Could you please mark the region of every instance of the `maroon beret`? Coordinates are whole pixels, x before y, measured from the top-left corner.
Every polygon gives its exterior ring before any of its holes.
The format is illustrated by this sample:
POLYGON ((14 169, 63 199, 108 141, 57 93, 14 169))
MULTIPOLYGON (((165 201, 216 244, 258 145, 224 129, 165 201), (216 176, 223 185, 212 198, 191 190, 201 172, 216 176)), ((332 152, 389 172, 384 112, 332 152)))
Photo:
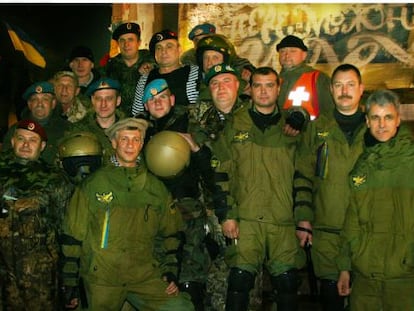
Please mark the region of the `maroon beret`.
POLYGON ((47 141, 47 136, 46 132, 42 126, 38 123, 35 121, 29 119, 25 119, 18 122, 17 125, 16 129, 23 129, 31 131, 36 133, 40 136, 43 141, 47 141))

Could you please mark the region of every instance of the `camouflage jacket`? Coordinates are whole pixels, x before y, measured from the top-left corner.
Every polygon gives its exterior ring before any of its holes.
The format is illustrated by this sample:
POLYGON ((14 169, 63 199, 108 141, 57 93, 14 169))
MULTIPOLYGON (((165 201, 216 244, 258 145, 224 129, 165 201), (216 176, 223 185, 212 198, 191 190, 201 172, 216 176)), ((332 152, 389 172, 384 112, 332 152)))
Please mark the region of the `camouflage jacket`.
POLYGON ((22 259, 38 252, 47 252, 57 260, 58 249, 57 236, 60 232, 66 207, 74 188, 60 169, 49 165, 43 160, 24 162, 13 155, 12 151, 0 155, 0 268, 19 274, 18 268, 20 260, 16 260, 16 258, 22 259))
POLYGON ((108 63, 104 69, 104 75, 119 81, 121 85, 121 92, 122 100, 121 109, 125 112, 127 116, 131 115, 132 104, 134 100, 136 85, 141 75, 139 72, 139 69, 141 65, 147 62, 155 64, 155 60, 153 58, 150 54, 148 50, 143 49, 139 51, 139 58, 137 62, 132 66, 128 67, 122 58, 121 54, 119 54, 115 57, 110 59, 108 63))

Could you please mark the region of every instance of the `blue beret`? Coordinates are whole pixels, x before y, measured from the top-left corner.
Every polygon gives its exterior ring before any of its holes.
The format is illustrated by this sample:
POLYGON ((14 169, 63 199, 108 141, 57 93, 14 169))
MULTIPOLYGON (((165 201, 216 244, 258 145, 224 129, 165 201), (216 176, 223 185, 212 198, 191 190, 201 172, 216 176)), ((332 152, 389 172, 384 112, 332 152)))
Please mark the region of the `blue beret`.
POLYGON ((165 79, 155 79, 148 83, 144 90, 143 101, 143 103, 145 103, 150 99, 156 95, 162 92, 167 89, 168 89, 168 85, 165 79))
POLYGON ((212 24, 208 23, 204 23, 196 26, 191 30, 188 36, 189 39, 192 40, 197 36, 207 34, 215 34, 216 32, 216 27, 212 24))
POLYGON ((54 94, 54 85, 47 81, 42 81, 33 84, 29 87, 27 88, 22 97, 26 101, 29 99, 32 94, 39 93, 37 94, 44 93, 49 93, 54 94))
POLYGON ((105 78, 101 78, 89 86, 86 92, 87 97, 88 96, 91 96, 95 91, 103 89, 114 89, 119 91, 120 89, 120 83, 116 80, 106 77, 105 78))
POLYGON ((139 25, 135 23, 123 23, 116 28, 112 35, 112 38, 117 41, 121 35, 128 33, 133 33, 137 35, 138 39, 140 39, 141 30, 139 25))
POLYGON ((149 45, 149 49, 151 54, 154 55, 155 53, 155 45, 159 42, 169 39, 173 39, 178 41, 178 36, 176 32, 166 29, 164 30, 163 30, 154 34, 151 39, 149 45))
POLYGON ((239 78, 239 74, 234 68, 227 64, 223 63, 214 66, 210 68, 205 77, 205 80, 206 84, 209 84, 210 80, 214 77, 220 74, 226 73, 230 73, 234 75, 238 78, 239 78))
POLYGON ((291 35, 289 35, 287 36, 281 40, 279 44, 277 44, 276 49, 278 52, 281 48, 290 47, 295 47, 300 49, 304 51, 307 51, 308 49, 304 43, 303 40, 298 37, 291 35))

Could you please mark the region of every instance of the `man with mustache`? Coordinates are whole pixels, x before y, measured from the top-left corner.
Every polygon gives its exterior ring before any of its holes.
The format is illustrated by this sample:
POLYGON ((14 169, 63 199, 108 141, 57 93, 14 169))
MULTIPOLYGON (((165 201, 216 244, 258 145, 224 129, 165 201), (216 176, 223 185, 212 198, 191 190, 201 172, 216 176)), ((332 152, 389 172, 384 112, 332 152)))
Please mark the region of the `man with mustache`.
POLYGON ((294 212, 298 226, 296 232, 302 247, 312 245, 311 251, 315 273, 320 281, 320 291, 322 310, 327 311, 336 311, 344 309, 344 298, 338 295, 336 285, 339 275, 335 260, 338 254, 340 245, 339 234, 342 229, 349 200, 350 191, 348 183, 348 175, 363 149, 365 128, 365 116, 360 107, 360 100, 364 90, 359 70, 355 66, 348 64, 344 64, 337 67, 332 74, 331 83, 331 91, 336 105, 329 114, 322 114, 313 122, 309 123, 305 132, 296 157, 296 172, 294 182, 294 212))

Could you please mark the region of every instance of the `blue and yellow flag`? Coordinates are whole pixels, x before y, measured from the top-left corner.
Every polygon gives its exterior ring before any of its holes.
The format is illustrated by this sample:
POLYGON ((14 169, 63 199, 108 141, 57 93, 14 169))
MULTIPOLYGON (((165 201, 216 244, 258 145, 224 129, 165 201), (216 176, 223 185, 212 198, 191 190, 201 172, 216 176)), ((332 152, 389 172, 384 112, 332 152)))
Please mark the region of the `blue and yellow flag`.
POLYGON ((44 56, 43 56, 40 48, 27 34, 17 27, 13 26, 12 28, 8 23, 5 23, 7 28, 8 33, 15 49, 23 52, 24 55, 28 61, 39 67, 44 68, 46 67, 46 62, 44 56))

